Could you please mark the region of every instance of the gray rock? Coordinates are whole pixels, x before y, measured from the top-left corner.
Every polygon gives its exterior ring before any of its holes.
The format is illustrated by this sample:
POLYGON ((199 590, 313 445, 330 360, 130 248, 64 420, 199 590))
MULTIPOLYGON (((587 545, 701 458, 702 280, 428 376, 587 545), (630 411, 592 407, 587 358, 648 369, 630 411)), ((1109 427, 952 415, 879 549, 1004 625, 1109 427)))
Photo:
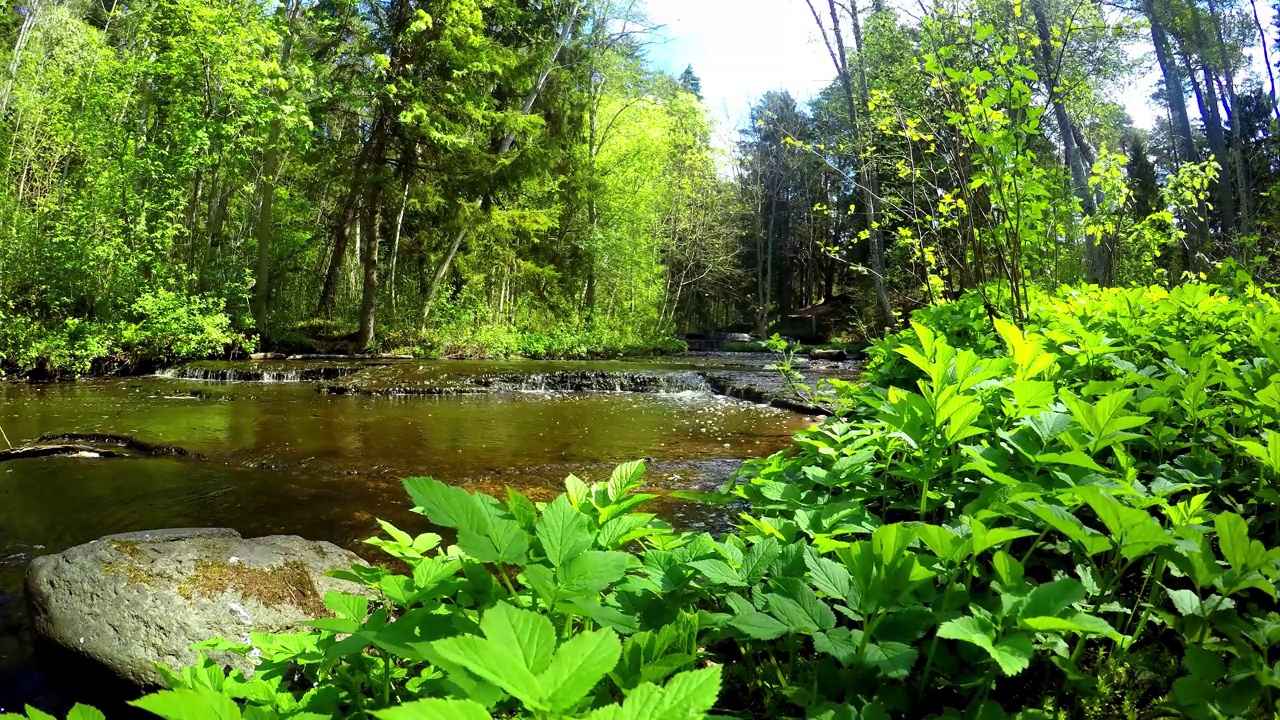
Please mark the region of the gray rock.
POLYGON ((815 360, 844 361, 848 359, 848 354, 845 350, 839 349, 815 349, 809 352, 809 357, 815 360))
MULTIPOLYGON (((162 684, 153 664, 159 662, 177 670, 197 660, 191 645, 215 637, 243 640, 250 631, 272 633, 301 630, 303 621, 327 615, 321 601, 328 590, 362 594, 364 588, 348 582, 322 576, 325 572, 349 567, 358 557, 330 543, 309 541, 295 536, 273 536, 246 540, 230 529, 180 529, 114 535, 33 561, 25 578, 30 625, 36 640, 49 642, 100 663, 124 679, 144 687, 162 684)), ((217 662, 248 670, 246 659, 226 653, 210 653, 217 662)))

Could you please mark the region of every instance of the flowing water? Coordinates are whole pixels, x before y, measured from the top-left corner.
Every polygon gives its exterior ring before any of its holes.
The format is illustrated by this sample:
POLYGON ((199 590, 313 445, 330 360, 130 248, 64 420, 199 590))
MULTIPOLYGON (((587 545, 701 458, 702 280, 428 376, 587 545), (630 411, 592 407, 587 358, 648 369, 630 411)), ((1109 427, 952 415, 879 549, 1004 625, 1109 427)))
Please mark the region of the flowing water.
MULTIPOLYGON (((365 363, 203 363, 151 377, 84 381, 57 385, 0 384, 0 427, 15 446, 53 433, 108 433, 184 449, 189 456, 106 458, 48 457, 0 462, 0 702, 39 692, 21 631, 20 579, 30 559, 113 533, 170 527, 227 526, 247 537, 283 533, 330 541, 354 549, 375 530, 377 516, 421 530, 422 518, 411 515, 399 479, 422 474, 494 494, 511 485, 538 500, 553 497, 570 471, 590 481, 605 479, 614 464, 633 458, 650 459, 650 482, 659 489, 710 487, 729 475, 741 460, 777 451, 812 418, 712 394, 701 371, 733 369, 733 362, 710 360, 655 363, 431 363, 396 361, 365 363)), ((717 520, 704 509, 659 500, 656 510, 681 527, 696 528, 717 520)), ((736 370, 751 374, 760 368, 743 365, 736 370)))

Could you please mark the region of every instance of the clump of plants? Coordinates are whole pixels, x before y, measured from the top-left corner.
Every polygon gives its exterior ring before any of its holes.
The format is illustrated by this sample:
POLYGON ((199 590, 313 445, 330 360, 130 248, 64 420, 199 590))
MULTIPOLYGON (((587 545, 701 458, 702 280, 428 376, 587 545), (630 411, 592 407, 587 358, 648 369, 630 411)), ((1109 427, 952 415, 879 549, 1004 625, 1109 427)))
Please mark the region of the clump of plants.
POLYGON ((1081 287, 1033 297, 1022 325, 992 315, 973 297, 920 311, 911 327, 876 344, 862 384, 836 383, 837 415, 797 436, 794 449, 748 463, 728 487, 702 499, 741 504, 738 531, 721 536, 678 532, 646 511, 640 462, 620 466, 607 483, 589 485, 571 476, 554 502, 535 504, 512 490, 502 500, 418 477, 404 483, 419 513, 444 534, 413 535, 383 522, 386 536, 369 540, 405 568, 356 567, 339 575, 368 587, 376 598, 330 593, 323 602, 334 617, 315 620, 309 633, 212 640, 203 649, 241 653, 259 662, 251 678, 208 662, 168 675, 171 688, 135 703, 163 717, 598 718, 804 717, 809 718, 1271 718, 1280 710, 1279 514, 1275 487, 1280 474, 1280 300, 1242 279, 1230 286, 1112 289, 1081 287))

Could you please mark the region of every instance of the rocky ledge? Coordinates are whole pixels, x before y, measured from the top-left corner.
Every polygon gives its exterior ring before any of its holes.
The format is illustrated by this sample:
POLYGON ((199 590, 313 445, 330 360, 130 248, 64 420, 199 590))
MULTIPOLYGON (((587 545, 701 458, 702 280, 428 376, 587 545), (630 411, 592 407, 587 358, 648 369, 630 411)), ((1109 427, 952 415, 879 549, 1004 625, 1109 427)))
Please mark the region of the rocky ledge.
MULTIPOLYGON (((278 633, 300 630, 304 621, 326 615, 322 600, 327 591, 361 593, 364 588, 323 575, 361 561, 353 554, 327 542, 313 542, 294 536, 272 536, 247 540, 231 529, 180 529, 115 535, 32 561, 25 582, 31 629, 35 640, 101 664, 125 680, 146 688, 162 684, 155 663, 179 669, 198 659, 191 645, 216 637, 243 639, 250 632, 278 633)), ((211 653, 218 662, 249 671, 246 659, 225 653, 211 653)))

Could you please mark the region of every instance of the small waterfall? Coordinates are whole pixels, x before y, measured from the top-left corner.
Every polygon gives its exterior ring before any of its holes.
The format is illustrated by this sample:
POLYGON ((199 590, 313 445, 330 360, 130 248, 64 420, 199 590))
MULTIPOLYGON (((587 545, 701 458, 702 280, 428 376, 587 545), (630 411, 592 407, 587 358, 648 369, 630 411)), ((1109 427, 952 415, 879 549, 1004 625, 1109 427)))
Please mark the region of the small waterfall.
POLYGON ((289 383, 330 381, 339 379, 355 373, 359 368, 338 366, 292 368, 284 369, 244 367, 214 367, 198 365, 188 365, 160 370, 156 376, 174 379, 223 383, 238 382, 289 383))
POLYGON ((614 371, 583 370, 579 371, 559 371, 527 374, 511 373, 477 376, 468 381, 474 386, 501 391, 598 393, 602 392, 625 393, 662 393, 669 394, 693 392, 711 392, 711 387, 702 375, 696 372, 614 371))

